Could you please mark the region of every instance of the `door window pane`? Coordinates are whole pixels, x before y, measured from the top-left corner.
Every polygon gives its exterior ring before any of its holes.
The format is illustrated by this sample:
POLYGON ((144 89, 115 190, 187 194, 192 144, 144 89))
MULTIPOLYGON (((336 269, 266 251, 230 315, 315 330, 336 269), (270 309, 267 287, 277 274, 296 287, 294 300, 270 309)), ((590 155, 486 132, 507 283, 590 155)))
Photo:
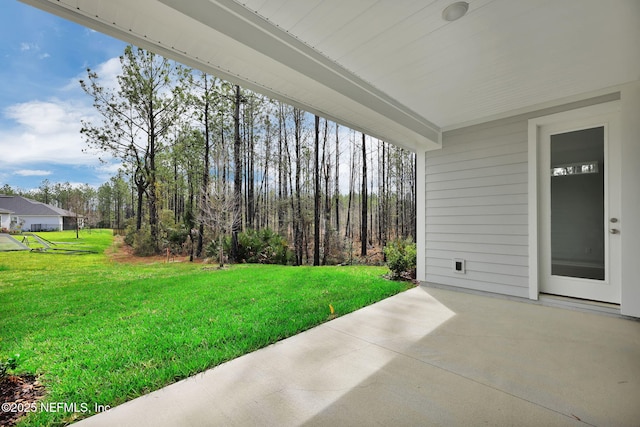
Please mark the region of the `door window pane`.
POLYGON ((551 243, 552 275, 604 280, 605 276, 605 264, 604 189, 604 127, 599 127, 553 135, 551 135, 551 243))

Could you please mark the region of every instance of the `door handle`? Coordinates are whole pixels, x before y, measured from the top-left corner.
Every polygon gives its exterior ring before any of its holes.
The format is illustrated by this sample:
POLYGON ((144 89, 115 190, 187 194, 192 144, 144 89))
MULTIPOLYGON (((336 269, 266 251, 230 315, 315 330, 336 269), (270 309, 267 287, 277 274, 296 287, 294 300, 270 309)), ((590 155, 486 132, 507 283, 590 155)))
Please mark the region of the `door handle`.
POLYGON ((610 233, 613 234, 618 234, 621 232, 617 229, 610 229, 610 233))

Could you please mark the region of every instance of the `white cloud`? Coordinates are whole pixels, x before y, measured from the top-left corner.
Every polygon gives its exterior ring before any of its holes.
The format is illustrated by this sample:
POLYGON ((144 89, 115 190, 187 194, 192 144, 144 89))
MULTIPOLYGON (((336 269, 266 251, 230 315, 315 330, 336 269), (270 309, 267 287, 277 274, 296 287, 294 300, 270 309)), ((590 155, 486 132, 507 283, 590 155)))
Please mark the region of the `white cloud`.
POLYGON ((71 131, 79 130, 79 120, 83 115, 83 111, 71 103, 57 100, 47 101, 36 101, 38 100, 12 105, 5 110, 5 115, 16 122, 23 129, 31 134, 42 136, 49 136, 56 133, 65 133, 71 131))
POLYGON ((86 145, 80 133, 82 119, 89 119, 96 114, 90 105, 78 102, 68 101, 53 100, 49 101, 31 101, 11 106, 4 111, 6 117, 15 123, 0 129, 0 166, 27 165, 33 163, 83 165, 98 163, 96 156, 82 152, 86 145))
POLYGON ((112 176, 116 174, 122 167, 123 169, 123 163, 119 162, 114 162, 116 163, 105 163, 97 167, 98 172, 106 174, 108 174, 108 176, 112 176))
POLYGON ((47 176, 52 174, 52 172, 47 170, 36 170, 26 169, 23 169, 15 171, 15 175, 16 174, 20 176, 47 176))
MULTIPOLYGON (((97 152, 89 148, 80 132, 82 120, 99 124, 101 118, 92 104, 93 100, 80 89, 79 80, 87 78, 86 71, 71 80, 62 89, 65 99, 33 100, 12 105, 0 111, 0 179, 5 182, 12 177, 25 177, 54 176, 60 173, 60 165, 67 166, 71 170, 79 166, 87 166, 94 171, 94 176, 101 181, 106 181, 116 174, 123 164, 104 152, 97 152), (101 162, 99 157, 108 162, 101 162)), ((118 87, 117 76, 121 74, 120 60, 117 56, 91 68, 99 75, 99 82, 104 88, 113 89, 118 87)), ((24 50, 38 51, 39 47, 33 44, 23 43, 20 47, 24 50)))
POLYGON ((113 161, 115 162, 104 163, 96 167, 96 175, 102 182, 106 182, 113 176, 117 175, 118 171, 123 168, 123 162, 113 161))
POLYGON ((20 49, 21 51, 38 50, 38 45, 32 43, 22 42, 20 45, 20 49))
POLYGON ((100 78, 106 82, 113 82, 114 84, 110 85, 106 83, 102 83, 108 87, 115 87, 117 84, 117 76, 122 73, 122 69, 119 57, 114 57, 104 62, 98 66, 95 70, 100 78))
POLYGON ((86 183, 80 182, 73 182, 75 181, 68 182, 68 181, 64 183, 66 184, 67 182, 71 188, 81 188, 87 185, 92 188, 96 189, 99 187, 95 185, 90 185, 86 183))
MULTIPOLYGON (((119 57, 115 57, 101 64, 94 70, 97 74, 99 78, 99 84, 103 87, 108 90, 116 91, 119 87, 117 77, 122 74, 122 70, 121 63, 119 57)), ((86 72, 85 77, 86 79, 86 72)))
MULTIPOLYGON (((117 76, 122 73, 121 63, 119 57, 114 57, 100 64, 91 70, 98 74, 98 83, 107 90, 116 90, 118 86, 117 76)), ((75 90, 80 87, 79 82, 81 80, 87 80, 87 74, 86 69, 82 73, 71 79, 63 89, 67 91, 71 90, 75 90)))
MULTIPOLYGON (((98 123, 101 119, 92 104, 92 99, 80 89, 79 80, 87 77, 85 72, 77 76, 61 89, 65 94, 65 99, 34 100, 12 105, 0 112, 0 177, 5 181, 10 177, 34 177, 58 174, 60 165, 72 168, 79 166, 87 166, 95 171, 93 175, 104 182, 117 173, 122 164, 111 158, 107 153, 88 150, 88 146, 80 132, 82 120, 98 123), (99 157, 109 162, 103 164, 99 157)), ((117 87, 117 77, 121 72, 119 57, 114 57, 93 68, 98 74, 100 84, 106 88, 113 89, 117 87)), ((40 49, 36 44, 21 43, 21 50, 35 52, 40 49)))

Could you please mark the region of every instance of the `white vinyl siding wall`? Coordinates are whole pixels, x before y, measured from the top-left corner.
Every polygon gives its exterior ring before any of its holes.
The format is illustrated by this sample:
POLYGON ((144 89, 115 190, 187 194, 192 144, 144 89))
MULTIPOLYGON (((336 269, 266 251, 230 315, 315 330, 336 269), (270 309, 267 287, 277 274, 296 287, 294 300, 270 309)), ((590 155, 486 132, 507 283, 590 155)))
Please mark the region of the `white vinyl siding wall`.
POLYGON ((425 277, 427 282, 463 288, 529 298, 528 166, 528 119, 621 99, 618 92, 565 104, 559 105, 445 132, 442 137, 442 149, 427 152, 425 165, 426 223, 425 277), (453 259, 465 259, 466 274, 453 272, 453 259))
POLYGON ((427 152, 426 165, 426 282, 523 297, 528 297, 528 265, 527 126, 526 120, 504 122, 500 121, 447 132, 443 136, 442 150, 427 152), (453 259, 465 259, 466 271, 463 275, 453 271, 453 259))
POLYGON ((40 216, 22 215, 18 215, 24 222, 22 229, 24 231, 31 231, 31 226, 34 224, 46 225, 51 226, 56 226, 60 232, 63 228, 63 218, 60 216, 40 216))

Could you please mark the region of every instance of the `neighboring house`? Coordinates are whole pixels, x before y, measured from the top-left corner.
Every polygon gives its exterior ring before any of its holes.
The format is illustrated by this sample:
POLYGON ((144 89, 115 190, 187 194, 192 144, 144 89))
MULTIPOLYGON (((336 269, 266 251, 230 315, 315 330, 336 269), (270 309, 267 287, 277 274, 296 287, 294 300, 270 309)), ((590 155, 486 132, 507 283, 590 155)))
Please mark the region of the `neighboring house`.
POLYGON ((333 0, 298 2, 279 0, 140 0, 96 0, 89 2, 26 0, 36 6, 296 106, 417 153, 417 279, 439 285, 537 300, 556 295, 615 304, 621 314, 640 317, 640 141, 640 2, 636 0, 531 0, 405 1, 364 2, 333 0))
POLYGON ((7 231, 10 229, 11 219, 11 211, 0 207, 0 232, 7 231))
POLYGON ((46 204, 29 199, 24 197, 11 195, 0 195, 0 212, 2 212, 2 227, 16 231, 55 231, 75 229, 77 217, 75 213, 46 204))

